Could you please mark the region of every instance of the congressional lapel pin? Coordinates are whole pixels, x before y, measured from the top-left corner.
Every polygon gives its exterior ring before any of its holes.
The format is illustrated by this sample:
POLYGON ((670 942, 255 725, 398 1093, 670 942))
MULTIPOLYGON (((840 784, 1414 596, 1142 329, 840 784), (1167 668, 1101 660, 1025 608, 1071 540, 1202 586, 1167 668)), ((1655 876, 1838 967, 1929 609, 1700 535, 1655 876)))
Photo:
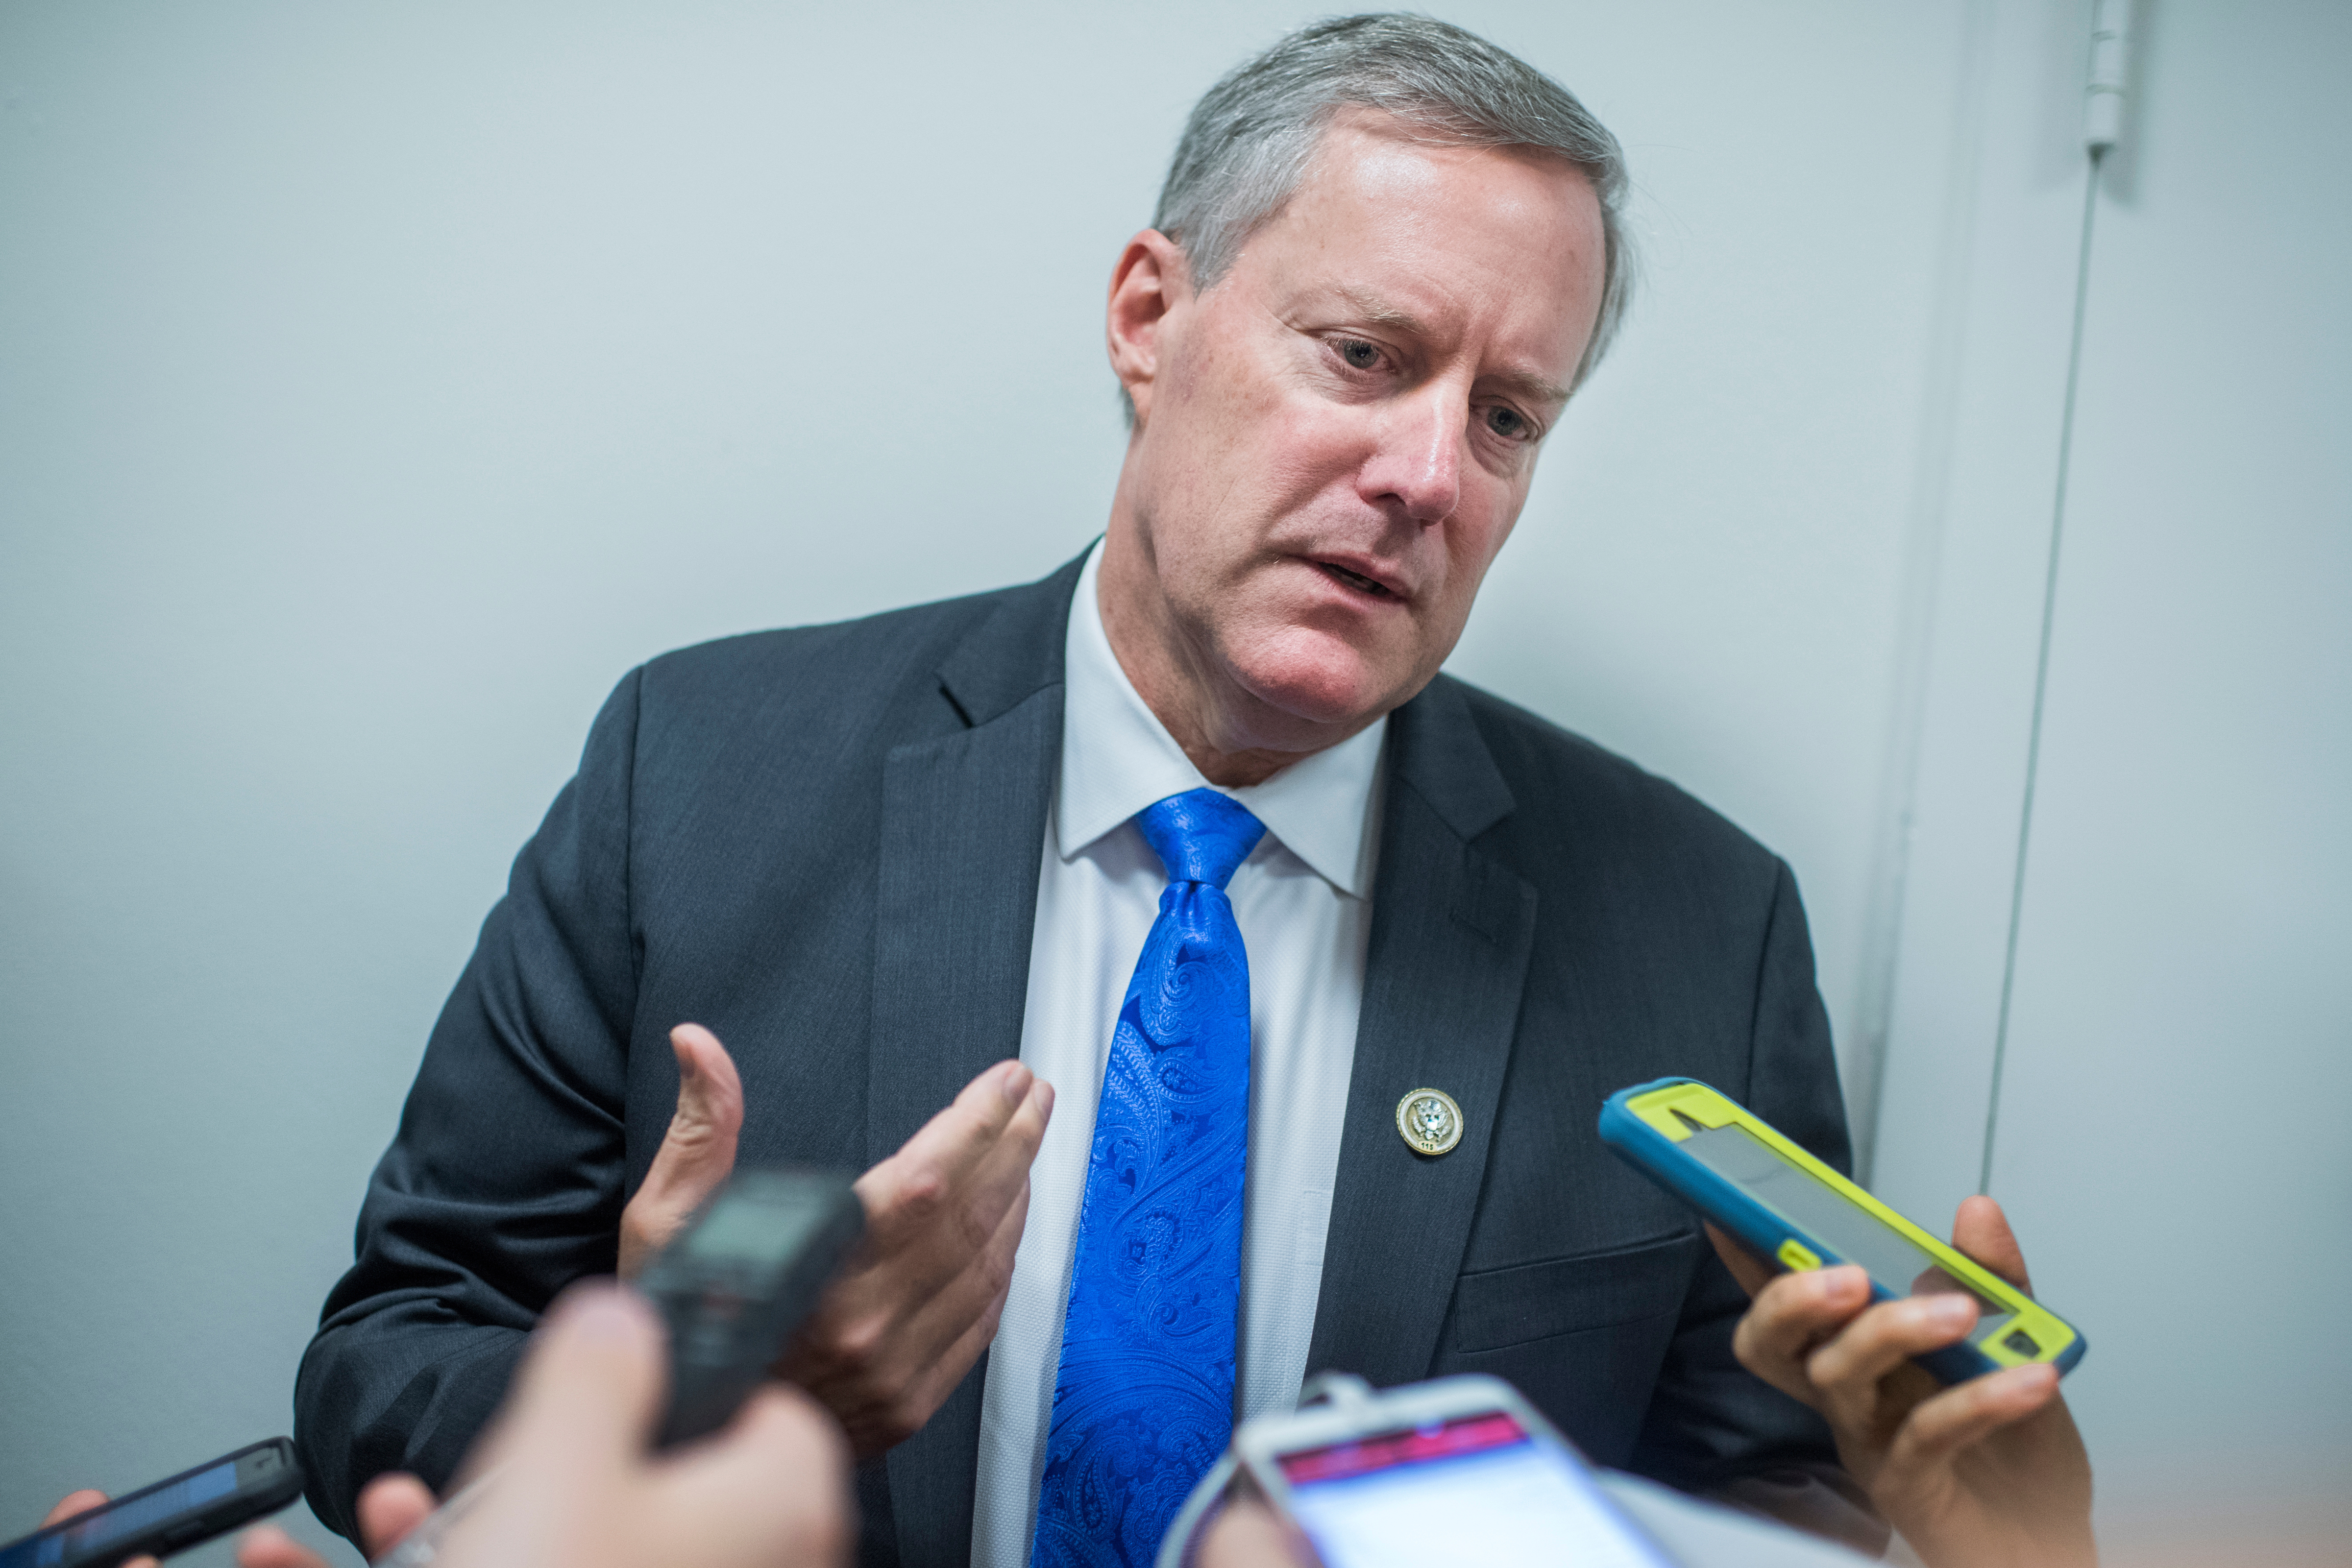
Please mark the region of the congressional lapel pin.
POLYGON ((1396 1126, 1404 1142, 1418 1154, 1433 1156, 1444 1155, 1456 1146, 1463 1133, 1463 1117, 1459 1105, 1444 1092, 1427 1087, 1412 1090, 1398 1103, 1395 1114, 1396 1126))

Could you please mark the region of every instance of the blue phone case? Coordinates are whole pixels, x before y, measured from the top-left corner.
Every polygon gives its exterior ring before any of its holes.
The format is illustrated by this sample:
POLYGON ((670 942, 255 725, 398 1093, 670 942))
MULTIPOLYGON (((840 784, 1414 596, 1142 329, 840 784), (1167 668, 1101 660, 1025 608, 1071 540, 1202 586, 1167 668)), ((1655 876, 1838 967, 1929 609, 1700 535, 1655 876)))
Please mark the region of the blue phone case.
MULTIPOLYGON (((1791 1241, 1827 1267, 1849 1260, 1816 1236, 1799 1228, 1685 1152, 1632 1110, 1630 1101, 1654 1092, 1686 1084, 1707 1088, 1694 1079, 1669 1077, 1626 1088, 1608 1097, 1599 1118, 1601 1139, 1622 1158, 1766 1260, 1782 1258, 1791 1241)), ((2001 1369, 2002 1364, 1965 1342, 1914 1359, 1947 1385, 2001 1369)), ((2086 1347, 2085 1338, 2068 1322, 2074 1339, 2048 1361, 2063 1375, 2080 1360, 2086 1347)), ((1898 1299, 1874 1278, 1871 1281, 1874 1301, 1898 1299)), ((1950 1252, 1949 1247, 1927 1236, 1937 1252, 1950 1252)), ((1742 1117, 1758 1126, 1769 1126, 1742 1109, 1742 1117)), ((2030 1301, 2002 1281, 2002 1293, 2030 1301)))

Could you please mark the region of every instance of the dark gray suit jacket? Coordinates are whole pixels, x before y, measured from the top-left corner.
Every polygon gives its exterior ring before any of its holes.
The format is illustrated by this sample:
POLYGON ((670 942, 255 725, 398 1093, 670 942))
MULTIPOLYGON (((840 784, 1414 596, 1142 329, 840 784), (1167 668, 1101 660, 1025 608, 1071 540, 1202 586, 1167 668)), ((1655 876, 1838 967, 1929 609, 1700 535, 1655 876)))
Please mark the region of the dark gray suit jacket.
MULTIPOLYGON (((358 1488, 392 1468, 443 1483, 501 1396, 524 1334, 561 1287, 614 1267, 618 1216, 658 1148, 677 1090, 667 1030, 687 1019, 712 1027, 738 1060, 748 1103, 740 1157, 863 1167, 888 1155, 987 1064, 1019 1052, 1041 845, 1059 761, 1065 629, 1077 562, 1039 583, 842 624, 743 636, 662 656, 626 676, 599 716, 576 776, 525 849, 441 1018, 359 1219, 356 1265, 332 1291, 299 1375, 296 1431, 320 1517, 348 1535, 358 1488)), ((1676 1072, 1711 1081, 1842 1168, 1848 1155, 1842 1104, 1799 895, 1785 864, 1669 784, 1475 688, 1443 676, 1394 715, 1365 994, 1309 1366, 1353 1369, 1381 1385, 1475 1370, 1517 1384, 1596 1459, 1696 1489, 1832 1458, 1824 1427, 1735 1364, 1728 1338, 1745 1299, 1703 1242, 1693 1215, 1610 1155, 1593 1130, 1602 1098, 1626 1084, 1676 1072), (1450 1155, 1418 1156, 1393 1131, 1398 1097, 1424 1083, 1451 1092, 1467 1124, 1450 1155)), ((983 1361, 923 1431, 859 1474, 866 1563, 961 1563, 969 1552, 983 1361)))

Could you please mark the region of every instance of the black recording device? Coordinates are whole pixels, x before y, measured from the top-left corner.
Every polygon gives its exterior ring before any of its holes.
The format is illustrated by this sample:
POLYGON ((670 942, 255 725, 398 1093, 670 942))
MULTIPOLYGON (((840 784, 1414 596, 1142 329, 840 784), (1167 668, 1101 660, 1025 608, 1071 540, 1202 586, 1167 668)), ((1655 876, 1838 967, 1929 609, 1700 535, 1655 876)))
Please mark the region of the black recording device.
POLYGON ((765 1375, 791 1333, 814 1307, 831 1277, 864 1232, 864 1211, 846 1175, 787 1167, 741 1168, 637 1278, 636 1288, 658 1308, 668 1327, 671 1367, 669 1401, 656 1444, 666 1448, 706 1435, 724 1426, 765 1375))
POLYGON ((305 1481, 291 1443, 281 1437, 255 1444, 60 1521, 0 1549, 0 1568, 108 1568, 135 1555, 163 1557, 201 1543, 282 1508, 300 1495, 305 1481))

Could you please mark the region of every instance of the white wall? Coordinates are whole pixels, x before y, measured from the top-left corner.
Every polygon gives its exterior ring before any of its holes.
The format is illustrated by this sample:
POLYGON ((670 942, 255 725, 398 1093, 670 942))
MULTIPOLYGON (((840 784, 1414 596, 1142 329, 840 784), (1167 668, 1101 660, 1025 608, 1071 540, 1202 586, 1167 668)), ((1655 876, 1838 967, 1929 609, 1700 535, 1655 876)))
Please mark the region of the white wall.
MULTIPOLYGON (((2340 1562, 2352 1531, 2352 1350, 2336 1328, 2352 1284, 2352 1139, 2331 1113, 2352 1100, 2352 314, 2340 284, 2352 235, 2352 115, 2339 87, 2352 51, 2352 15, 2339 5, 2143 5, 2135 125, 2100 183, 2043 729, 1990 1185, 2022 1226, 2042 1293, 2087 1328, 2092 1351, 2067 1387, 2099 1460, 2108 1534, 2144 1561, 2340 1562)), ((1981 264, 1958 444, 1879 1164, 1879 1188, 1915 1214, 1944 1213, 1978 1182, 2011 891, 2084 183, 2071 82, 2051 91, 2037 8, 2006 4, 1990 67, 1994 116, 1979 206, 1981 264)))
MULTIPOLYGON (((1122 438, 1098 341, 1100 297, 1119 243, 1145 220, 1181 114, 1217 72, 1322 6, 1034 5, 998 17, 955 6, 437 5, 370 7, 29 2, 0 9, 0 1074, 13 1114, 0 1173, 0 1538, 78 1483, 124 1487, 287 1426, 292 1372, 432 1019, 516 848, 568 772, 594 706, 630 664, 668 646, 757 626, 835 617, 1041 575, 1099 527, 1122 438)), ((1990 211, 2009 76, 2032 75, 2067 124, 2072 5, 1806 4, 1630 7, 1583 1, 1445 7, 1573 86, 1629 145, 1648 269, 1633 329, 1562 430, 1454 667, 1686 784, 1788 855, 1803 881, 1842 1041, 1877 1016, 1868 954, 1895 931, 1885 832, 1903 804, 1908 716, 1927 714, 1921 800, 1941 789, 1947 681, 1907 706, 1904 660, 1949 600, 1970 488, 2045 497, 2035 441, 2055 440, 2039 253, 1990 211), (1990 461, 1989 408, 2013 419, 2017 471, 1990 461), (1987 338, 2008 341, 2024 398, 1986 372, 1987 338)), ((1932 919, 1906 921, 1902 1007, 1932 993, 1932 919)), ((2037 185, 2069 234, 2063 141, 2037 185)))

